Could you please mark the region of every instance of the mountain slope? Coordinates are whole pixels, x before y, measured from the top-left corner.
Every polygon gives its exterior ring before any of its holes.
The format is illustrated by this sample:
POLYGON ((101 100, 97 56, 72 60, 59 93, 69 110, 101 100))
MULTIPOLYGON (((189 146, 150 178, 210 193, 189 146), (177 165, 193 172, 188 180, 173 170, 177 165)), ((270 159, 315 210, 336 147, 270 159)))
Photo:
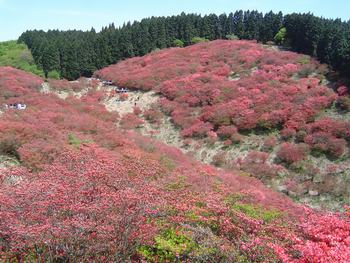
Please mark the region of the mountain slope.
POLYGON ((339 87, 339 95, 325 85, 327 68, 309 57, 292 52, 280 51, 249 41, 233 41, 217 40, 184 48, 174 48, 156 52, 146 56, 129 59, 96 72, 94 76, 113 81, 118 86, 141 90, 152 90, 158 92, 161 97, 158 103, 158 108, 170 117, 174 125, 181 130, 184 145, 203 156, 198 157, 228 168, 241 169, 264 181, 269 186, 314 205, 327 207, 329 209, 339 209, 343 204, 350 205, 350 165, 349 158, 350 123, 347 111, 335 107, 349 98, 346 86, 339 87), (207 156, 214 148, 216 153, 207 156))
POLYGON ((26 103, 27 109, 22 111, 13 109, 5 110, 0 117, 0 151, 4 154, 15 156, 21 161, 21 166, 0 168, 0 253, 2 259, 62 261, 111 261, 120 262, 145 260, 151 262, 183 261, 196 262, 273 262, 280 260, 287 262, 302 262, 312 258, 318 258, 328 262, 340 262, 350 259, 349 242, 349 218, 345 215, 325 214, 307 209, 294 203, 285 196, 267 189, 258 180, 204 165, 184 155, 178 150, 132 132, 121 130, 115 126, 118 116, 114 113, 109 113, 100 103, 110 96, 94 81, 82 82, 89 91, 79 99, 70 97, 63 100, 54 95, 40 93, 42 80, 12 68, 0 68, 1 103, 26 103))

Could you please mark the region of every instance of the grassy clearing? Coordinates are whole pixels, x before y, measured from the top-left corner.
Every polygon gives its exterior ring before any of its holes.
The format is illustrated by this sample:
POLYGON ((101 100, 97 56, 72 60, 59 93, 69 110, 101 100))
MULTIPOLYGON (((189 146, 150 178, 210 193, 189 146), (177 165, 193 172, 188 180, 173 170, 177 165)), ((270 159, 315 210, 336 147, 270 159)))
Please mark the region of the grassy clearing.
POLYGON ((12 41, 0 42, 0 66, 9 66, 29 72, 42 77, 44 76, 43 70, 39 69, 35 63, 31 53, 25 44, 19 44, 14 40, 12 41))

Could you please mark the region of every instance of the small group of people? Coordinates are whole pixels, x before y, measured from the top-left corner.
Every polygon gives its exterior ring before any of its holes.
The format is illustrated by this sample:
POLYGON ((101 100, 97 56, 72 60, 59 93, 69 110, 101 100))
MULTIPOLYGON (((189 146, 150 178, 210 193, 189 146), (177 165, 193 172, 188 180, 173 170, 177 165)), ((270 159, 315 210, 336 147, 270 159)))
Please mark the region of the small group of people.
POLYGON ((5 105, 5 109, 12 109, 25 110, 27 107, 27 105, 22 103, 15 103, 11 104, 5 104, 4 107, 5 105))
POLYGON ((117 88, 114 90, 118 93, 126 93, 130 91, 126 88, 117 88))
MULTIPOLYGON (((134 101, 134 106, 136 107, 137 106, 137 102, 140 100, 140 96, 137 96, 137 97, 131 100, 132 101, 134 101)), ((122 101, 119 97, 115 99, 115 102, 122 102, 123 100, 122 101)))
POLYGON ((140 96, 138 96, 135 101, 134 104, 135 108, 137 105, 137 101, 141 100, 140 99, 140 96))
POLYGON ((113 82, 111 81, 102 81, 102 84, 105 85, 113 85, 113 82))

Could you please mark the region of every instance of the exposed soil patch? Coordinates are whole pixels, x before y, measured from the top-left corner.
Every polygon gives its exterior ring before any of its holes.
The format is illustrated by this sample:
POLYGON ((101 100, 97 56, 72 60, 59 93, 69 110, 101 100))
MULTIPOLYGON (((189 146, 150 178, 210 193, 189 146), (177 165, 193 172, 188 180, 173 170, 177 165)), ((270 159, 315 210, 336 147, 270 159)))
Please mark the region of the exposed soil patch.
POLYGON ((87 88, 77 92, 72 91, 58 90, 51 88, 48 82, 44 82, 42 85, 42 86, 40 91, 45 94, 51 93, 56 94, 59 98, 64 99, 65 99, 70 96, 73 96, 77 98, 80 98, 87 93, 89 89, 87 88))
MULTIPOLYGON (((134 107, 138 107, 142 110, 146 110, 147 109, 154 103, 158 100, 158 96, 153 92, 148 92, 132 91, 134 92, 130 92, 126 93, 128 97, 125 101, 119 99, 119 95, 116 95, 103 102, 106 107, 108 111, 116 111, 120 114, 122 115, 128 113, 132 113, 134 108, 134 107)), ((112 86, 113 87, 103 87, 101 88, 106 89, 111 92, 116 88, 112 86)))

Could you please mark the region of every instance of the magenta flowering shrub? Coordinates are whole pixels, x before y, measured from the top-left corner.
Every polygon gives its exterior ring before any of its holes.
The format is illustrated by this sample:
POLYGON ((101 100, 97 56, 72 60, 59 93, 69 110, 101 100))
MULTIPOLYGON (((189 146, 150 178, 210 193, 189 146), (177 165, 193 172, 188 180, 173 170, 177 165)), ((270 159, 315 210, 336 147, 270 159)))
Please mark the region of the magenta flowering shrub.
MULTIPOLYGON (((0 67, 0 103, 20 103, 17 98, 20 96, 27 94, 35 90, 38 90, 43 82, 43 81, 40 77, 33 75, 29 73, 24 75, 23 71, 9 67, 0 67)), ((22 101, 23 104, 26 101, 22 101)))
POLYGON ((348 121, 335 120, 328 118, 324 118, 316 121, 305 126, 306 134, 304 138, 305 143, 314 151, 324 153, 328 155, 332 158, 338 158, 348 153, 348 143, 350 140, 350 122, 348 121))
POLYGON ((252 151, 248 153, 248 154, 245 158, 241 158, 237 160, 238 167, 242 170, 252 175, 257 178, 264 179, 262 180, 276 176, 278 172, 283 168, 278 165, 274 164, 269 164, 268 162, 269 154, 265 152, 253 151, 252 151))
POLYGON ((304 160, 306 156, 306 150, 304 146, 305 145, 286 143, 281 143, 280 148, 277 153, 277 158, 281 161, 286 163, 287 164, 291 164, 304 160))

